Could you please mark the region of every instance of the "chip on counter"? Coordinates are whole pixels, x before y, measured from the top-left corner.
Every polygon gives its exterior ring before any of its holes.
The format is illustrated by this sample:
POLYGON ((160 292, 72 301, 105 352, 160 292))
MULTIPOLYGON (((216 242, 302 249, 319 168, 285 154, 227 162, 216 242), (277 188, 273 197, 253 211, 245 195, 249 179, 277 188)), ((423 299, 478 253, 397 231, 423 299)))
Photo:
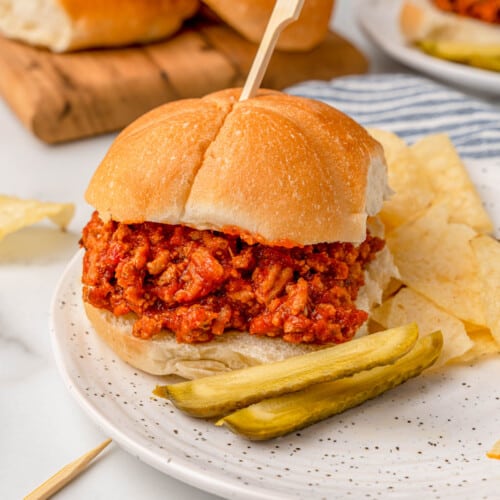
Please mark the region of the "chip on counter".
POLYGON ((45 218, 48 218, 57 225, 63 229, 67 227, 73 216, 74 212, 74 205, 70 203, 60 203, 46 202, 30 199, 22 199, 10 196, 0 195, 0 240, 6 235, 38 222, 45 218))
POLYGON ((487 453, 487 457, 489 458, 496 459, 500 460, 500 440, 498 440, 493 446, 491 450, 488 452, 487 453))

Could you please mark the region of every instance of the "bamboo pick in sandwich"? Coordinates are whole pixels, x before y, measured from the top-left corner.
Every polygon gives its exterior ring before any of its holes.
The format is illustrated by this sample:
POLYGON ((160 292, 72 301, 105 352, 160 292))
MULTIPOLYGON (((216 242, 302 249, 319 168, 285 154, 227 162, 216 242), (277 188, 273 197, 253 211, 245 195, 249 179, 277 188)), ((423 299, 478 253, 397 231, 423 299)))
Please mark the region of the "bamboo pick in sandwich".
POLYGON ((49 498, 61 489, 86 469, 90 462, 111 443, 112 439, 108 439, 76 460, 68 464, 30 493, 23 500, 45 500, 49 498))
POLYGON ((290 23, 297 20, 303 7, 304 0, 277 0, 259 47, 246 81, 239 100, 242 101, 254 96, 260 86, 278 38, 282 30, 290 23))

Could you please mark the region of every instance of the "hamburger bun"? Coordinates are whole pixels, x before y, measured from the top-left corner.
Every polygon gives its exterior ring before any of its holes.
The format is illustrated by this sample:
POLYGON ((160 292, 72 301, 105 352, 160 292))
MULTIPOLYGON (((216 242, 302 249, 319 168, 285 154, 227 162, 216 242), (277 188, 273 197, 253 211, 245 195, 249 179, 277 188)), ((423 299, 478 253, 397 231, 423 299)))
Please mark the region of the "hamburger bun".
MULTIPOLYGON (((252 241, 272 245, 295 246, 338 241, 357 243, 365 240, 368 220, 373 236, 382 236, 382 226, 374 218, 388 192, 386 168, 382 148, 361 126, 337 110, 323 103, 274 91, 261 90, 257 97, 238 103, 240 89, 229 89, 200 98, 169 103, 144 115, 119 134, 93 176, 86 193, 86 200, 96 208, 101 219, 108 219, 127 224, 139 224, 146 221, 236 233, 252 241)), ((178 343, 173 332, 164 331, 146 340, 133 336, 132 329, 136 318, 133 314, 119 316, 85 303, 86 312, 96 331, 120 357, 136 368, 158 375, 176 374, 190 379, 221 371, 279 360, 322 347, 317 345, 293 344, 280 339, 253 335, 243 332, 227 332, 206 343, 186 344, 178 343)), ((381 299, 382 291, 396 271, 388 250, 384 248, 365 272, 365 284, 356 302, 366 309, 381 299)))
POLYGON ((270 90, 262 90, 253 99, 237 102, 241 89, 228 89, 199 98, 168 103, 144 115, 119 134, 93 176, 86 192, 86 199, 104 218, 126 223, 154 222, 184 225, 227 232, 234 228, 265 244, 302 245, 336 241, 361 242, 366 238, 366 217, 377 214, 387 193, 387 173, 382 147, 356 122, 327 104, 270 90))
MULTIPOLYGON (((283 30, 277 42, 277 48, 286 51, 308 51, 320 44, 325 38, 328 32, 330 20, 335 0, 305 0, 299 19, 283 30)), ((204 0, 204 4, 208 6, 217 16, 248 40, 254 43, 260 43, 275 4, 275 0, 237 0, 204 0)))
POLYGON ((95 330, 111 349, 122 359, 136 368, 154 375, 176 375, 190 379, 197 378, 217 373, 280 360, 317 349, 316 346, 288 343, 278 339, 250 335, 245 332, 225 332, 223 336, 217 336, 210 342, 193 344, 179 343, 175 340, 175 336, 166 331, 147 341, 132 335, 133 316, 116 316, 106 310, 99 309, 85 302, 85 311, 95 330))
POLYGON ((40 0, 0 0, 0 34, 32 44, 46 47, 56 52, 60 52, 93 47, 110 47, 127 45, 137 43, 146 43, 170 36, 180 28, 184 20, 194 15, 200 5, 197 0, 40 0))

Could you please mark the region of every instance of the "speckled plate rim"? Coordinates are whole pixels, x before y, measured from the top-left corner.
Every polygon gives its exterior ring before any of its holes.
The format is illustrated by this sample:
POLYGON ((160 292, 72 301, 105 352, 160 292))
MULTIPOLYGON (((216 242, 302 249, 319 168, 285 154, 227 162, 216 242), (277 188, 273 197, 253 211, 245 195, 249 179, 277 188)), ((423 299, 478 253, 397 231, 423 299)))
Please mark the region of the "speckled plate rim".
POLYGON ((364 31, 375 44, 395 60, 409 67, 448 82, 477 91, 482 91, 492 95, 500 95, 500 74, 490 71, 436 58, 406 44, 399 30, 397 17, 402 0, 365 0, 357 16, 359 23, 364 31))
POLYGON ((207 475, 193 467, 192 461, 183 460, 175 456, 175 460, 171 459, 160 458, 157 452, 150 450, 133 439, 110 421, 97 406, 90 401, 83 390, 72 378, 64 361, 65 353, 58 338, 58 330, 55 319, 58 309, 57 305, 59 293, 66 283, 70 275, 74 273, 75 266, 80 267, 80 263, 83 256, 83 250, 79 250, 70 261, 59 280, 51 302, 49 319, 50 325, 51 341, 56 364, 64 382, 70 393, 81 407, 103 432, 115 441, 129 453, 149 465, 189 485, 226 498, 243 498, 263 500, 284 499, 288 497, 256 487, 243 486, 238 482, 207 475))

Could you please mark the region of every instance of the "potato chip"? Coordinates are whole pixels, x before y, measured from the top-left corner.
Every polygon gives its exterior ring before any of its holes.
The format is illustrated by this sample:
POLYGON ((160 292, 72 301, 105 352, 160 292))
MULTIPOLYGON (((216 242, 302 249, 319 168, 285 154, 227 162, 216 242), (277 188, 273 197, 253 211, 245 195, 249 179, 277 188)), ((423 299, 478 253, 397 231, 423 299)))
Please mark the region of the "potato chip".
POLYGON ((449 209, 450 221, 467 224, 481 234, 492 232, 493 225, 469 176, 449 137, 444 134, 438 134, 425 137, 410 147, 411 152, 419 163, 421 169, 420 173, 425 176, 430 182, 435 195, 435 203, 445 203, 449 209))
POLYGON ((473 239, 470 243, 479 268, 479 275, 481 282, 481 288, 480 293, 484 308, 485 318, 485 323, 479 323, 488 326, 499 347, 500 345, 500 243, 489 236, 480 236, 473 239))
POLYGON ((471 362, 482 356, 500 352, 500 244, 490 237, 477 235, 492 231, 492 224, 471 181, 465 168, 448 137, 441 134, 426 137, 409 147, 397 136, 389 132, 369 129, 370 134, 383 145, 388 164, 389 182, 395 193, 392 198, 384 203, 381 216, 387 230, 387 244, 393 254, 404 287, 398 293, 397 286, 383 296, 390 298, 374 311, 371 317, 372 325, 376 329, 375 322, 386 328, 409 321, 416 321, 424 333, 440 328, 445 335, 445 350, 440 362, 471 362))
POLYGON ((370 134, 383 145, 388 167, 388 181, 394 192, 390 199, 385 201, 382 210, 379 215, 385 226, 387 233, 406 222, 415 218, 424 210, 430 206, 434 198, 431 182, 422 172, 421 165, 416 157, 400 138, 391 133, 378 130, 369 130, 370 134))
POLYGON ((366 130, 371 136, 381 144, 384 150, 384 154, 388 165, 392 164, 398 157, 408 149, 408 147, 404 140, 395 134, 391 132, 379 129, 372 129, 370 128, 366 130))
POLYGON ((487 457, 490 458, 495 459, 499 459, 500 461, 500 440, 498 440, 493 446, 490 451, 487 452, 487 457))
POLYGON ((462 322, 436 306, 423 296, 409 288, 402 288, 397 294, 372 312, 371 318, 385 328, 390 328, 394 325, 398 325, 416 322, 419 328, 420 335, 425 335, 437 330, 441 330, 444 342, 441 354, 435 366, 440 366, 452 359, 462 355, 475 346, 468 336, 462 322))
POLYGON ((22 199, 10 196, 0 195, 0 241, 5 235, 16 231, 24 227, 35 223, 47 217, 60 227, 65 228, 69 223, 74 213, 74 205, 69 203, 60 203, 44 202, 28 199, 22 199))
POLYGON ((454 363, 464 363, 468 364, 473 362, 484 356, 496 354, 500 352, 500 348, 495 341, 489 329, 482 327, 474 326, 472 330, 466 325, 467 334, 474 345, 466 352, 462 355, 450 360, 454 363))
POLYGON ((389 231, 416 216, 426 207, 433 203, 444 203, 448 206, 452 221, 467 224, 481 234, 488 233, 492 231, 492 223, 471 180, 450 139, 445 134, 438 134, 425 137, 410 147, 406 146, 403 140, 389 132, 373 129, 368 132, 383 145, 388 165, 389 183, 396 194, 384 204, 381 216, 389 231))
POLYGON ((485 325, 485 317, 481 295, 483 287, 478 275, 479 267, 469 242, 476 236, 475 232, 467 225, 450 223, 447 208, 443 205, 437 205, 432 207, 421 217, 398 228, 388 235, 387 243, 393 254, 403 282, 426 297, 436 305, 458 318, 479 325, 485 325))

